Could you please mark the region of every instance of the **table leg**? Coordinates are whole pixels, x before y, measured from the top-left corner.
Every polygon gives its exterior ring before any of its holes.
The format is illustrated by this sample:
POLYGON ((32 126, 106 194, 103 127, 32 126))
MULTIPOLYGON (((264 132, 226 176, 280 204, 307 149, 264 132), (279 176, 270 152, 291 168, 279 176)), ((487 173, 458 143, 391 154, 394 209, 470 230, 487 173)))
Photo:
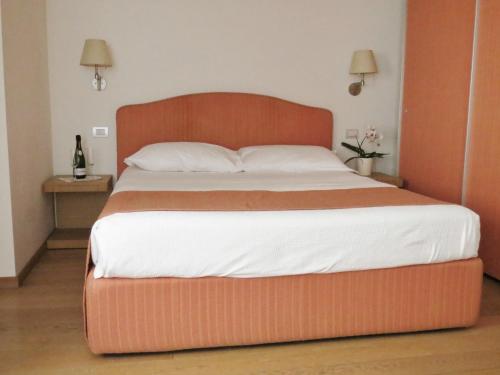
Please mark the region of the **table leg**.
POLYGON ((53 195, 53 200, 54 216, 54 220, 55 228, 58 228, 57 208, 57 203, 56 192, 54 192, 53 195))

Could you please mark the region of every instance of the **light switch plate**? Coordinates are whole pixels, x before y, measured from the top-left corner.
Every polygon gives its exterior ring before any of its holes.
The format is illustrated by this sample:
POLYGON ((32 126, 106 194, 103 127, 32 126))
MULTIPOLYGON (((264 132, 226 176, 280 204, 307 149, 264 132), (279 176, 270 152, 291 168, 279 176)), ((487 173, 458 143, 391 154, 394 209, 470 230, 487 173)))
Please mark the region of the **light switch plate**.
POLYGON ((346 133, 345 138, 348 139, 353 138, 357 138, 359 134, 359 130, 357 129, 346 129, 346 133))
POLYGON ((93 127, 92 129, 92 133, 93 137, 108 137, 109 132, 108 129, 110 128, 106 127, 93 127))

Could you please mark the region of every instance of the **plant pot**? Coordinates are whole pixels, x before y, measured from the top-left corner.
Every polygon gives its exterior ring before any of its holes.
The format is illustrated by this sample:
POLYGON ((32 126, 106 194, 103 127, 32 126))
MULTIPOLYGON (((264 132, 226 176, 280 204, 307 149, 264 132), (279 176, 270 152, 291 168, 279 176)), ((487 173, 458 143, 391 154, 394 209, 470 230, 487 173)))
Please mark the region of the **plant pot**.
POLYGON ((358 158, 357 161, 357 167, 359 175, 363 176, 367 176, 371 175, 372 171, 373 163, 373 158, 358 158))

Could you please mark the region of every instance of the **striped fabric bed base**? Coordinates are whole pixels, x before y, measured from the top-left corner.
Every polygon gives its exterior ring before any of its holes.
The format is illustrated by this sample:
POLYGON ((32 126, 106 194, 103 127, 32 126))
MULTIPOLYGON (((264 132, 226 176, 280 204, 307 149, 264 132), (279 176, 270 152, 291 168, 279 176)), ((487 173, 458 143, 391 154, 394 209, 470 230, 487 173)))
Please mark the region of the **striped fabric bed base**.
POLYGON ((446 263, 340 273, 245 279, 216 277, 192 279, 172 278, 142 279, 93 279, 92 271, 87 275, 84 298, 86 331, 88 343, 93 353, 149 352, 224 346, 246 345, 385 333, 405 332, 471 326, 478 319, 482 281, 482 261, 476 258, 446 263))

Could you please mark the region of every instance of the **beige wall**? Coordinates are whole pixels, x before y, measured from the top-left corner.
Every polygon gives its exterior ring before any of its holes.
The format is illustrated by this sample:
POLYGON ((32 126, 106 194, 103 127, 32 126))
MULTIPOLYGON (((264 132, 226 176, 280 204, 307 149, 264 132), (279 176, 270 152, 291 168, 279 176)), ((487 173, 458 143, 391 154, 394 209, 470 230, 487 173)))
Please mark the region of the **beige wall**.
MULTIPOLYGON (((4 72, 2 38, 0 38, 0 277, 10 277, 15 276, 15 263, 12 218, 11 194, 10 189, 10 176, 8 150, 6 110, 5 105, 4 72)), ((0 14, 2 13, 0 3, 0 14)), ((1 26, 1 16, 0 18, 0 28, 1 26)))
POLYGON ((16 273, 20 271, 38 248, 42 245, 53 227, 52 209, 50 197, 42 193, 41 186, 44 180, 52 174, 52 151, 48 81, 46 26, 45 0, 2 0, 2 24, 8 144, 9 148, 10 182, 11 187, 16 273))
POLYGON ((382 150, 393 153, 392 157, 377 162, 379 170, 393 172, 397 161, 396 153, 401 72, 401 61, 405 6, 405 0, 166 0, 47 0, 48 45, 54 167, 56 173, 70 173, 69 149, 73 146, 75 134, 80 133, 95 150, 96 172, 115 173, 115 111, 121 105, 158 99, 186 93, 209 91, 238 91, 268 94, 307 104, 330 108, 335 114, 335 144, 342 158, 349 154, 339 147, 347 128, 364 128, 370 125, 378 126, 385 134, 382 150), (109 43, 115 65, 103 72, 109 86, 103 93, 90 89, 91 69, 79 66, 79 59, 85 38, 103 38, 109 43), (360 96, 351 97, 346 88, 355 78, 347 74, 353 49, 374 48, 381 73, 367 79, 367 84, 360 96), (111 133, 108 139, 91 139, 91 128, 98 125, 110 125, 111 133))

